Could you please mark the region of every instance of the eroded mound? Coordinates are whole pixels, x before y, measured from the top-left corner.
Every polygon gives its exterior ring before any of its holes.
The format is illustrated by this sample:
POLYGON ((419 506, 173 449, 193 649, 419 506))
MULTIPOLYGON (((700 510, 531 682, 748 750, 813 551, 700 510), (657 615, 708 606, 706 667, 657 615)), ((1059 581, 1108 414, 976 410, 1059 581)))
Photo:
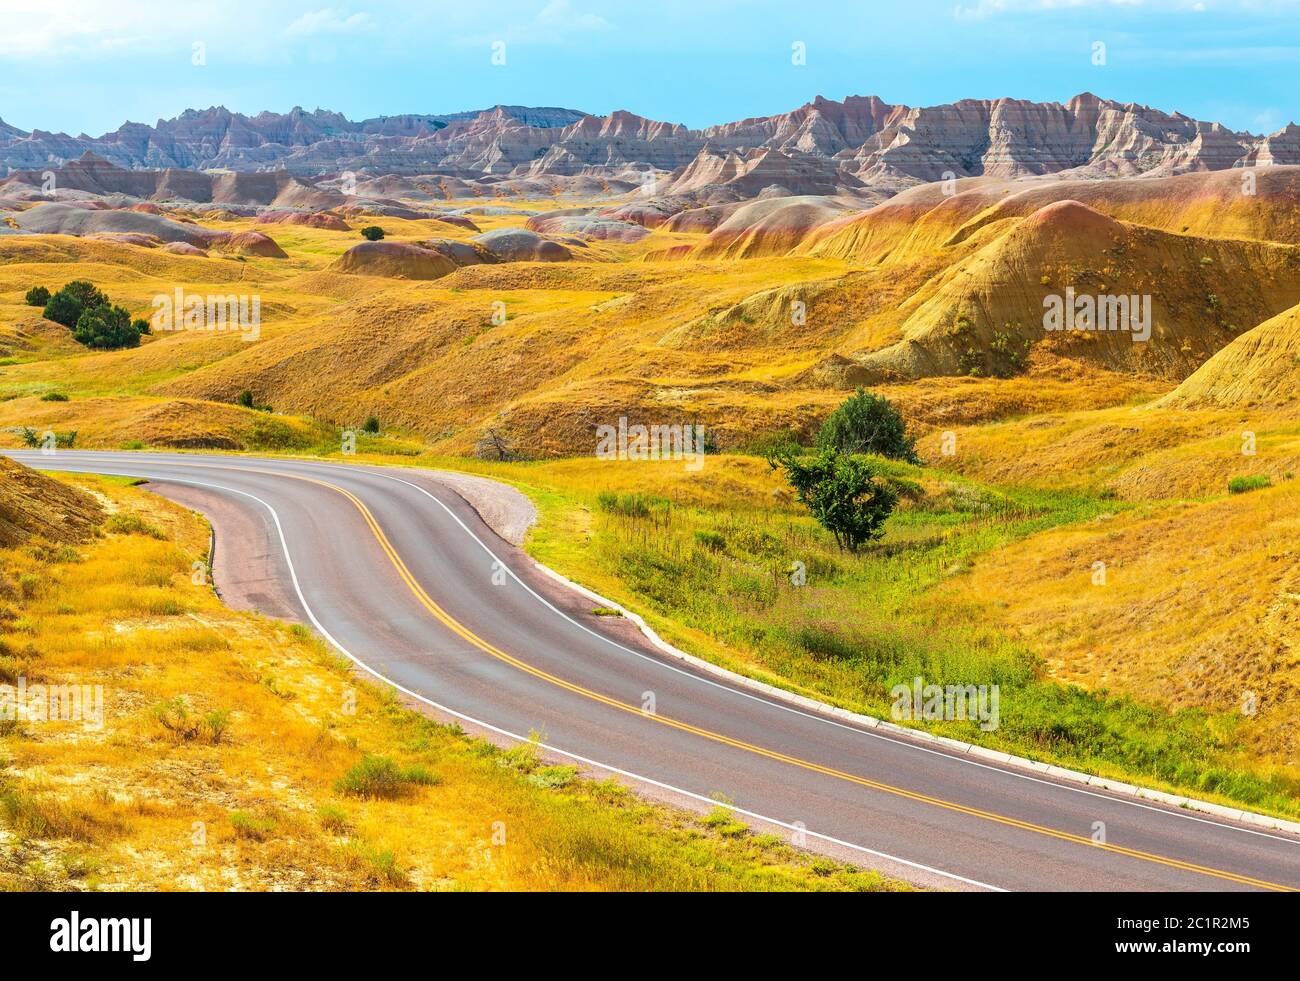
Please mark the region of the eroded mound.
POLYGON ((98 501, 85 492, 54 480, 5 457, 0 457, 0 547, 13 547, 36 537, 59 543, 76 543, 88 540, 105 516, 98 501))
POLYGON ((273 239, 257 231, 230 232, 216 231, 185 221, 179 221, 157 214, 132 210, 107 209, 56 203, 47 203, 10 217, 19 229, 38 234, 66 235, 150 247, 162 243, 183 243, 201 249, 211 249, 240 255, 287 259, 286 254, 273 239))
POLYGON ((1156 405, 1169 408, 1268 408, 1300 413, 1300 306, 1296 306, 1268 320, 1229 343, 1156 405))
POLYGON ((202 249, 187 243, 179 242, 169 243, 162 246, 162 250, 171 254, 178 255, 196 257, 207 257, 208 253, 202 249))
POLYGON ((834 227, 819 228, 798 251, 866 263, 913 261, 930 250, 958 245, 985 227, 1005 220, 1027 217, 1056 202, 1070 200, 1116 219, 1179 234, 1300 243, 1300 166, 1275 166, 1182 174, 1169 177, 1120 177, 1104 180, 1044 178, 1009 180, 985 177, 917 186, 834 227))
POLYGON ((123 210, 102 210, 57 203, 44 203, 13 217, 19 228, 33 233, 77 236, 133 234, 147 236, 161 242, 184 242, 202 247, 210 241, 214 234, 197 226, 184 223, 153 213, 123 210))
POLYGON ((851 379, 853 385, 940 375, 1010 375, 1024 371, 1037 350, 1087 362, 1110 369, 1180 381, 1240 333, 1300 301, 1300 251, 1296 247, 1234 240, 1205 240, 1121 223, 1077 201, 1053 202, 1023 219, 984 228, 974 250, 926 282, 901 308, 907 313, 899 342, 856 358, 861 371, 851 379))
POLYGON ((571 252, 563 245, 546 239, 534 232, 526 229, 501 228, 477 236, 475 240, 506 262, 526 262, 530 261, 553 262, 567 261, 572 258, 571 252))
POLYGON ((230 234, 220 235, 210 242, 210 247, 225 252, 238 255, 272 258, 287 258, 287 255, 273 239, 263 233, 254 231, 246 231, 230 234))
POLYGON ((561 215, 557 216, 538 216, 528 219, 527 228, 542 234, 564 236, 574 236, 585 239, 631 243, 637 242, 648 234, 648 230, 642 225, 594 215, 561 215))
POLYGON ((439 251, 412 243, 379 241, 361 243, 348 250, 331 266, 332 270, 345 273, 416 280, 433 280, 445 276, 459 268, 459 264, 453 259, 439 251))
POLYGON ((701 258, 749 258, 757 256, 784 254, 802 242, 812 230, 846 214, 846 207, 834 199, 814 196, 771 198, 748 203, 737 208, 716 227, 692 254, 701 258))
POLYGON ((285 212, 273 211, 263 213, 259 219, 262 223, 291 225, 338 231, 349 231, 350 227, 347 222, 337 215, 330 212, 285 212))

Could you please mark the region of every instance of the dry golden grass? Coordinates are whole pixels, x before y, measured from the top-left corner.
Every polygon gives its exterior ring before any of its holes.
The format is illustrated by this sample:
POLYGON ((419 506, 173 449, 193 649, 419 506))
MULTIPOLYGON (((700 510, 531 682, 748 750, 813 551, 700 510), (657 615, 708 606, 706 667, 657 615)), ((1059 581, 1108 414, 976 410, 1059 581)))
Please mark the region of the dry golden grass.
POLYGON ((883 889, 898 884, 794 851, 776 838, 753 835, 732 819, 705 818, 642 801, 619 786, 580 779, 569 766, 548 766, 526 748, 505 753, 434 723, 360 680, 306 631, 227 609, 191 576, 207 549, 208 528, 197 516, 120 480, 75 478, 113 512, 103 537, 74 551, 0 550, 5 575, 20 585, 1 635, 11 655, 0 666, 32 683, 104 686, 103 729, 76 722, 17 721, 0 728, 0 889, 521 889, 883 889), (340 783, 364 761, 382 777, 389 770, 373 759, 389 760, 397 782, 340 783))
MULTIPOLYGON (((874 386, 899 406, 920 439, 927 489, 970 478, 1001 492, 1022 488, 1079 495, 1088 519, 964 552, 949 581, 934 585, 919 568, 899 567, 899 581, 916 584, 911 609, 933 609, 942 629, 988 629, 990 650, 1014 646, 1042 659, 1050 678, 1137 696, 1153 704, 1225 710, 1252 684, 1264 700, 1245 732, 1245 765, 1295 767, 1293 582, 1284 570, 1294 547, 1289 476, 1300 470, 1300 424, 1279 405, 1247 397, 1236 406, 1152 407, 1218 345, 1293 298, 1299 269, 1296 248, 1244 240, 1248 234, 1294 243, 1294 217, 1262 215, 1253 201, 1224 214, 1180 177, 1149 201, 1132 197, 1146 185, 1116 182, 1114 200, 1081 185, 1089 204, 1130 224, 1081 244, 1068 228, 1045 250, 1025 218, 1050 199, 1000 203, 1003 191, 898 207, 872 222, 844 223, 794 255, 737 261, 663 258, 667 250, 700 242, 700 235, 656 232, 634 245, 596 243, 573 263, 469 266, 435 282, 414 282, 327 272, 357 233, 204 218, 224 231, 262 228, 288 252, 289 259, 187 259, 127 246, 52 237, 0 240, 0 324, 0 423, 78 431, 81 446, 202 446, 323 453, 338 449, 338 430, 377 415, 390 438, 365 442, 377 460, 470 469, 517 483, 542 505, 543 521, 528 545, 539 558, 648 613, 660 631, 686 647, 777 682, 854 702, 856 678, 789 650, 765 662, 704 626, 674 623, 601 547, 605 528, 593 505, 598 490, 655 495, 680 504, 702 528, 720 516, 783 524, 799 517, 764 462, 738 455, 711 459, 703 477, 674 466, 593 462, 595 426, 616 421, 702 423, 725 449, 745 448, 758 435, 788 428, 806 435, 843 399, 861 355, 895 343, 915 324, 942 331, 964 302, 998 315, 981 327, 998 332, 1001 318, 1038 313, 1042 290, 1078 280, 1093 289, 1156 292, 1176 345, 1150 363, 1085 336, 1037 346, 1014 377, 933 377, 874 386), (87 354, 21 302, 29 285, 56 285, 87 277, 139 314, 153 294, 174 289, 262 294, 264 323, 258 343, 204 334, 154 336, 137 351, 87 354), (500 429, 538 463, 494 464, 446 455, 470 453, 487 425, 500 429), (1079 562, 1093 551, 1114 571, 1111 587, 1081 588, 1079 562), (1268 477, 1276 489, 1227 496, 1228 481, 1268 477), (278 413, 252 413, 229 404, 246 388, 278 413), (795 300, 808 304, 806 323, 789 317, 795 300), (1255 455, 1243 455, 1243 433, 1253 433, 1255 455), (506 323, 491 322, 496 302, 505 304, 506 323), (946 433, 956 436, 955 455, 942 452, 946 433), (68 394, 69 402, 41 402, 50 391, 68 394)), ((390 242, 475 234, 436 222, 381 219, 390 242)), ((523 215, 475 217, 482 230, 523 225, 523 215)), ((258 835, 256 804, 243 802, 252 818, 243 835, 258 835)))
POLYGON ((1050 412, 1003 423, 954 428, 956 454, 946 458, 942 453, 942 433, 927 433, 918 446, 923 456, 933 463, 993 484, 1030 484, 1111 494, 1126 500, 1155 500, 1224 495, 1233 477, 1262 474, 1279 483, 1300 470, 1300 426, 1291 417, 1267 410, 1174 410, 1135 406, 1071 412, 1050 412))
POLYGON ((986 619, 1027 643, 1045 659, 1051 675, 1062 682, 1129 693, 1145 701, 1174 706, 1195 706, 1217 711, 1243 710, 1251 721, 1241 732, 1257 760, 1293 767, 1300 765, 1300 483, 1292 480, 1272 488, 1205 501, 1142 508, 1045 533, 1007 547, 976 564, 969 576, 945 590, 955 601, 972 604, 986 619))
MULTIPOLYGON (((203 219, 222 231, 262 230, 274 237, 290 258, 188 258, 130 246, 50 235, 0 242, 0 324, 0 359, 0 398, 8 398, 0 425, 22 425, 48 418, 81 434, 83 445, 166 445, 261 446, 228 405, 245 389, 279 412, 340 426, 356 426, 372 414, 446 452, 470 452, 485 426, 507 425, 533 454, 586 452, 594 423, 627 415, 651 421, 701 421, 727 446, 743 445, 758 433, 806 425, 841 400, 843 379, 813 372, 832 351, 850 355, 896 341, 908 298, 955 258, 940 254, 884 269, 854 269, 838 258, 770 257, 743 261, 645 261, 662 245, 700 240, 698 235, 656 232, 634 245, 594 243, 571 263, 470 266, 434 282, 416 282, 325 271, 360 238, 355 232, 203 219), (150 315, 152 296, 174 292, 256 294, 262 299, 261 339, 249 344, 230 334, 176 332, 149 337, 138 350, 90 354, 22 302, 30 285, 58 286, 75 278, 90 279, 136 315, 150 315), (73 397, 59 412, 32 402, 52 391, 73 397), (806 320, 794 325, 790 305, 806 303, 806 320), (159 411, 185 419, 175 427, 153 419, 159 411), (505 305, 506 323, 492 323, 496 303, 505 305), (138 406, 88 400, 92 398, 141 400, 138 406)), ((1065 409, 1164 394, 1147 383, 1093 372, 1087 379, 1047 377, 1061 368, 1054 364, 1030 382, 999 387, 960 377, 890 387, 921 426, 1003 417, 1026 410, 1065 409)), ((391 241, 470 237, 475 233, 436 221, 379 220, 391 241)), ((523 225, 523 216, 474 217, 483 230, 523 225)))

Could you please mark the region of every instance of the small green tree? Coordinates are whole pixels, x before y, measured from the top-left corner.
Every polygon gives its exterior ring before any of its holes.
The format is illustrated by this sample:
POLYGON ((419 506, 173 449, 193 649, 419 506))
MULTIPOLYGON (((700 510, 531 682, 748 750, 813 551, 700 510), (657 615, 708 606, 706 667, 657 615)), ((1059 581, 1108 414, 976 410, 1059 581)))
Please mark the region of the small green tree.
POLYGON ((883 525, 898 503, 897 493, 881 479, 875 467, 869 460, 840 454, 833 450, 825 450, 807 462, 790 450, 772 459, 773 466, 783 469, 800 502, 805 505, 820 524, 834 535, 837 544, 841 549, 856 553, 865 544, 879 538, 883 533, 883 525))
POLYGON ((26 295, 26 302, 29 306, 38 307, 44 307, 49 301, 51 295, 49 289, 43 286, 37 286, 29 290, 26 295))
POLYGON ((375 416, 371 414, 365 421, 361 430, 368 434, 378 434, 380 431, 380 424, 379 419, 375 416))
POLYGON ((139 347, 140 341, 140 332, 132 322, 129 314, 124 308, 105 304, 83 311, 73 330, 74 339, 90 348, 108 350, 139 347))
POLYGON ((94 308, 108 303, 108 296, 88 281, 72 281, 64 286, 60 291, 73 297, 85 307, 94 308))
POLYGON ((45 306, 44 317, 74 330, 82 314, 88 310, 94 310, 109 303, 108 297, 88 281, 72 281, 50 297, 45 306))
POLYGON ((43 312, 44 318, 70 329, 74 328, 85 308, 73 297, 60 291, 52 295, 45 305, 43 312))
POLYGON ((385 236, 383 229, 378 226, 365 226, 360 231, 361 235, 369 241, 375 241, 382 240, 385 236))
POLYGON ((239 393, 236 398, 236 404, 242 407, 256 411, 269 413, 273 411, 272 406, 258 403, 250 390, 244 390, 239 393))
POLYGON ((819 449, 835 451, 844 454, 875 454, 914 463, 920 463, 915 451, 915 440, 907 436, 904 422, 898 410, 884 397, 860 389, 829 416, 818 432, 817 445, 819 449))

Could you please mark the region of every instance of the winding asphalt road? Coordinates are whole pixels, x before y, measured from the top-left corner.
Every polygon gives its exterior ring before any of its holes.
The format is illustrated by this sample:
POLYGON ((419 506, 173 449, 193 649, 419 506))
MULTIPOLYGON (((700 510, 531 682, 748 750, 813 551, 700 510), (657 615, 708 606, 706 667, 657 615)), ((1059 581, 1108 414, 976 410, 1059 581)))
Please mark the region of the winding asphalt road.
POLYGON ((469 727, 521 738, 538 731, 548 751, 639 782, 660 796, 703 802, 720 793, 757 824, 784 826, 817 846, 926 884, 958 889, 1049 890, 1300 890, 1300 838, 1125 798, 966 758, 889 733, 875 732, 737 687, 677 663, 654 648, 625 622, 592 616, 591 603, 542 574, 525 554, 497 537, 462 498, 430 472, 314 462, 210 455, 59 451, 55 458, 18 451, 9 455, 38 469, 132 475, 210 515, 223 560, 262 571, 254 604, 268 613, 306 621, 361 666, 469 727), (653 715, 642 709, 653 692, 653 715))

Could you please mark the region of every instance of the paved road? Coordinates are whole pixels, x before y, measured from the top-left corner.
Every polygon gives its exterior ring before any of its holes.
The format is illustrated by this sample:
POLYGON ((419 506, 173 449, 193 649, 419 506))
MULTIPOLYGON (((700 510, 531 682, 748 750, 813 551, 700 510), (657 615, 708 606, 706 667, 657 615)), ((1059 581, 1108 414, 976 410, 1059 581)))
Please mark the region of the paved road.
POLYGON ((809 843, 855 853, 860 862, 948 888, 1030 890, 1223 890, 1300 888, 1300 839, 1121 798, 966 759, 894 736, 862 729, 737 688, 674 663, 629 628, 591 615, 591 605, 541 574, 524 554, 496 537, 467 503, 430 474, 407 470, 215 455, 61 452, 54 458, 15 451, 14 458, 42 469, 124 474, 149 478, 157 489, 197 505, 213 517, 222 558, 263 569, 265 584, 254 598, 269 613, 302 618, 364 667, 451 715, 504 734, 542 733, 547 748, 651 783, 663 793, 705 799, 720 792, 742 812, 807 831, 809 843), (1093 842, 1098 821, 1105 825, 1105 844, 1093 842), (642 711, 648 693, 653 693, 655 715, 642 711))

